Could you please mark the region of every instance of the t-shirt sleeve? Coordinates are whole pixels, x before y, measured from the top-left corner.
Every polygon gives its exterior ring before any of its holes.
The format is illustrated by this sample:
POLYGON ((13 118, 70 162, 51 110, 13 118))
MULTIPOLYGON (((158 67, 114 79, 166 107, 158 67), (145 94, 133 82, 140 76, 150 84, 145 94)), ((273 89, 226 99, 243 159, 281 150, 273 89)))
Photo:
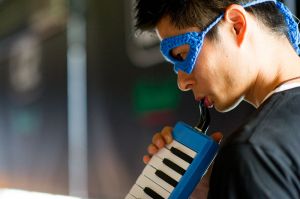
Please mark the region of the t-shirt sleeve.
POLYGON ((293 192, 293 188, 291 187, 291 183, 286 183, 289 177, 287 175, 282 169, 280 165, 280 157, 276 157, 276 154, 272 154, 272 152, 267 152, 258 150, 251 145, 243 144, 238 145, 234 145, 226 148, 219 153, 215 161, 210 181, 210 188, 208 196, 209 199, 238 199, 236 198, 250 199, 257 198, 255 199, 266 198, 294 198, 297 192, 293 192))

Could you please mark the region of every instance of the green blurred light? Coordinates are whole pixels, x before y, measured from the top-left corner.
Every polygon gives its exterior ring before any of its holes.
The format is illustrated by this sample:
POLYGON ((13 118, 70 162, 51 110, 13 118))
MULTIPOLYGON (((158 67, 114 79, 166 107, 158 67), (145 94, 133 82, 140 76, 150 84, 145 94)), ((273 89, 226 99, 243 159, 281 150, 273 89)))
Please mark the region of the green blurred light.
POLYGON ((178 107, 179 101, 179 90, 177 89, 176 78, 161 78, 142 78, 137 80, 136 84, 134 88, 133 94, 134 108, 137 114, 143 114, 160 111, 170 110, 174 110, 178 107))

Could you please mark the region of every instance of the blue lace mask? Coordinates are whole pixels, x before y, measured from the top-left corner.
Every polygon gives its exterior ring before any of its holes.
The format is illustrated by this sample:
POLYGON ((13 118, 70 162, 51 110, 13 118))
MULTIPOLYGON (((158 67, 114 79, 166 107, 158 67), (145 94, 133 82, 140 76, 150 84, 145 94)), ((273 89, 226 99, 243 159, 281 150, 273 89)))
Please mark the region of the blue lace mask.
MULTIPOLYGON (((224 14, 221 14, 201 32, 189 32, 184 34, 171 37, 163 39, 161 43, 161 47, 160 48, 162 53, 166 60, 174 64, 174 70, 177 74, 179 69, 180 70, 186 73, 190 74, 194 67, 198 56, 201 49, 203 45, 204 39, 206 35, 218 22, 222 20, 224 14), (171 52, 173 49, 183 45, 189 45, 189 50, 185 59, 179 59, 173 56, 171 52)), ((289 39, 294 48, 299 55, 300 53, 299 45, 300 41, 298 25, 294 19, 293 15, 287 7, 282 3, 278 1, 274 0, 256 0, 243 5, 244 8, 252 6, 258 4, 268 2, 274 2, 277 8, 281 11, 284 16, 287 25, 289 29, 288 33, 289 39)))

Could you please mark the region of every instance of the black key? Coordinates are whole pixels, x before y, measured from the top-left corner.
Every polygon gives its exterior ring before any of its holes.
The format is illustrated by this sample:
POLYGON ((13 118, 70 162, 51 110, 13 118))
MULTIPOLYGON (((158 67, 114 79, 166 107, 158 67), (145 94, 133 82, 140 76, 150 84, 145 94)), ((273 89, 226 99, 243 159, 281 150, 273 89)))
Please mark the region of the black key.
POLYGON ((145 187, 144 190, 145 193, 149 196, 154 199, 164 199, 164 198, 150 188, 149 187, 145 187))
POLYGON ((193 158, 183 152, 176 148, 172 147, 171 147, 170 151, 175 155, 187 162, 191 164, 193 160, 193 158))
POLYGON ((177 186, 178 182, 162 171, 161 170, 157 170, 155 173, 155 175, 156 175, 163 180, 172 186, 175 187, 177 186))
POLYGON ((182 175, 185 173, 185 170, 181 167, 177 165, 173 162, 170 160, 166 158, 164 158, 163 161, 163 163, 178 173, 182 175))

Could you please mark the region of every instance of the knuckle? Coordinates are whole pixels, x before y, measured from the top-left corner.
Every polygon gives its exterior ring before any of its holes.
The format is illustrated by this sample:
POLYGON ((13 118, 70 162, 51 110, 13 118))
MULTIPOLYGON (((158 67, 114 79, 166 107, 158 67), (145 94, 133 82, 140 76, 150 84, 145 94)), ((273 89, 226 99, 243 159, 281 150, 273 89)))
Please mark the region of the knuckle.
POLYGON ((159 133, 155 133, 152 139, 152 143, 155 143, 157 139, 161 139, 161 134, 159 133))
POLYGON ((168 134, 172 132, 172 127, 168 126, 165 126, 162 130, 163 135, 164 134, 168 134))
POLYGON ((153 154, 157 152, 157 149, 155 145, 151 144, 148 146, 148 152, 149 154, 153 154))

